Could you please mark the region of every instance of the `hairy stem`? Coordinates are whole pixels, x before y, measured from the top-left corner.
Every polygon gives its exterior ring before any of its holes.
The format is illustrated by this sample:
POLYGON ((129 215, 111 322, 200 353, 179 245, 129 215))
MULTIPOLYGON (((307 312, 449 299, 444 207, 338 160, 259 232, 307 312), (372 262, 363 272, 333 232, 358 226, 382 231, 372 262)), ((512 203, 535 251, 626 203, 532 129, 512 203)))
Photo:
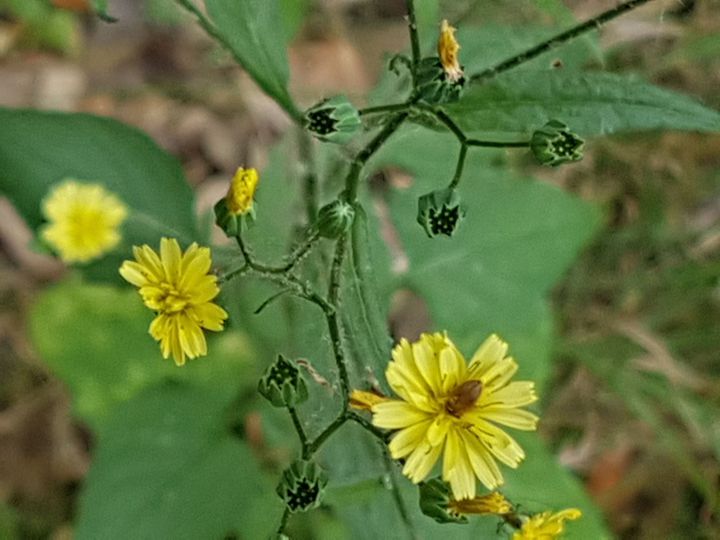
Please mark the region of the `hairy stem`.
POLYGON ((348 202, 353 203, 357 200, 357 191, 361 172, 363 167, 372 156, 389 138, 400 126, 408 116, 409 111, 403 111, 391 116, 383 128, 357 155, 353 161, 349 172, 346 178, 345 197, 348 202))
POLYGON ((306 169, 303 175, 303 181, 306 217, 309 226, 315 221, 317 214, 319 197, 318 188, 318 182, 313 151, 313 143, 312 139, 307 131, 303 129, 298 129, 298 144, 300 161, 305 165, 306 169))
POLYGON ((407 103, 397 103, 395 104, 390 104, 378 106, 369 107, 362 109, 358 111, 361 116, 364 115, 389 112, 394 112, 407 110, 411 106, 407 103))
POLYGON ((344 354, 340 325, 338 316, 336 312, 339 298, 340 283, 345 252, 346 237, 343 234, 337 241, 331 269, 331 273, 328 294, 328 303, 336 308, 331 314, 326 314, 326 317, 336 365, 338 369, 340 378, 342 400, 345 408, 349 399, 349 379, 344 354))
POLYGON ((406 0, 406 3, 408 15, 408 27, 410 36, 412 55, 412 69, 413 87, 416 87, 416 79, 417 67, 420 61, 420 46, 414 1, 415 0, 406 0))
POLYGON ((460 151, 454 175, 449 185, 450 188, 454 188, 458 185, 461 180, 467 153, 468 146, 464 140, 461 144, 460 151))
POLYGON ((294 426, 301 444, 302 451, 302 455, 303 459, 307 459, 309 457, 308 452, 309 449, 307 436, 305 431, 298 416, 297 411, 295 407, 288 407, 288 411, 291 417, 294 426))
POLYGON ((505 60, 485 70, 470 77, 470 82, 475 83, 489 79, 529 61, 546 52, 601 26, 606 23, 653 0, 628 0, 604 12, 597 16, 554 36, 547 40, 527 50, 505 60))
POLYGON ((311 457, 333 433, 339 429, 347 420, 345 411, 344 411, 336 417, 334 421, 323 430, 317 438, 308 444, 308 457, 311 457))
POLYGON ((276 532, 278 536, 279 535, 283 534, 288 523, 291 512, 289 507, 285 507, 281 520, 276 532))

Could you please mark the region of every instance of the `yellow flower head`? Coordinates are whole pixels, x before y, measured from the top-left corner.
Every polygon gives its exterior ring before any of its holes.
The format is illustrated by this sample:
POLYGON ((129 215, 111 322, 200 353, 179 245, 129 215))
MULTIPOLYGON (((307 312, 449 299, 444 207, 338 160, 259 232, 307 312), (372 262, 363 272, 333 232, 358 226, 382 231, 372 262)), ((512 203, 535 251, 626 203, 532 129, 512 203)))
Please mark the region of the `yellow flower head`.
POLYGON ((581 512, 577 509, 566 509, 556 513, 548 511, 532 516, 522 525, 521 529, 513 534, 512 540, 552 540, 559 537, 563 533, 566 520, 575 520, 581 517, 581 512))
POLYGON ((127 208, 118 197, 105 189, 100 183, 82 183, 72 179, 66 179, 52 188, 42 202, 42 213, 49 223, 42 228, 40 232, 42 239, 58 252, 61 259, 67 263, 83 263, 99 257, 113 249, 121 241, 120 227, 127 215, 127 208))
POLYGON ((163 357, 167 358, 171 353, 177 366, 184 365, 186 356, 192 358, 208 354, 203 329, 217 331, 223 330, 223 322, 229 315, 212 301, 219 293, 216 276, 207 274, 211 266, 210 250, 193 243, 183 254, 176 239, 161 238, 160 255, 147 245, 132 247, 136 261, 124 261, 119 271, 123 278, 137 287, 146 306, 158 314, 149 327, 149 332, 155 340, 160 342, 163 357))
POLYGON ((251 211, 253 207, 253 199, 256 188, 259 181, 259 176, 256 169, 252 168, 248 169, 238 168, 232 180, 226 199, 228 208, 231 213, 235 215, 244 215, 251 211))
POLYGON ((448 503, 448 507, 454 514, 474 514, 483 515, 487 514, 496 515, 504 515, 513 512, 513 505, 499 492, 491 492, 491 493, 469 499, 456 500, 452 500, 448 503))
POLYGON ((537 400, 532 382, 509 382, 519 367, 512 358, 506 356, 507 344, 494 335, 487 338, 474 354, 469 364, 446 334, 422 334, 418 341, 411 344, 404 339, 393 349, 391 361, 386 372, 387 381, 400 399, 392 399, 373 406, 373 423, 380 428, 398 430, 388 447, 394 459, 405 459, 403 473, 416 484, 426 478, 444 450, 442 478, 450 484, 455 500, 474 498, 476 491, 476 477, 491 491, 504 482, 495 459, 515 469, 525 456, 519 444, 495 424, 500 424, 522 430, 535 430, 538 418, 533 414, 520 408, 537 400))
POLYGON ((456 28, 452 27, 447 20, 442 20, 441 29, 437 47, 438 54, 442 65, 448 79, 452 82, 458 82, 464 75, 463 71, 459 63, 458 54, 460 46, 455 37, 456 28))

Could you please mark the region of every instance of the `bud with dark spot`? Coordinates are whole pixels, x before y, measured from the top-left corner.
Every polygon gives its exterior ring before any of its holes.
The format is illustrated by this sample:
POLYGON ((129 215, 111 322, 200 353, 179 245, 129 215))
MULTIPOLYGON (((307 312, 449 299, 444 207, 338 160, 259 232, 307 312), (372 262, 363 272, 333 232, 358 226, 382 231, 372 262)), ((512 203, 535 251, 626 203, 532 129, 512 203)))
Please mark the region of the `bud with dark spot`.
POLYGON ((307 399, 308 395, 307 387, 298 367, 292 360, 286 358, 282 355, 278 355, 278 359, 269 366, 260 380, 258 386, 258 391, 276 407, 293 407, 307 399))
POLYGON ((420 197, 418 201, 418 208, 417 221, 431 238, 441 234, 448 236, 452 236, 456 231, 460 221, 465 217, 466 213, 464 206, 460 203, 460 196, 454 188, 448 188, 434 191, 420 197))
POLYGON ((531 139, 530 144, 531 149, 536 158, 540 163, 551 166, 557 166, 568 162, 579 161, 583 156, 584 140, 570 130, 567 125, 557 120, 550 120, 540 129, 534 132, 531 139))
POLYGON ((450 77, 443 66, 440 58, 434 56, 421 59, 417 68, 417 86, 415 90, 417 97, 429 104, 440 104, 454 102, 460 99, 465 85, 466 79, 462 75, 455 79, 450 77))
POLYGON ((289 468, 284 471, 280 482, 276 489, 277 493, 287 506, 291 512, 304 512, 317 507, 321 502, 325 486, 327 485, 327 474, 315 463, 310 461, 296 460, 289 468))
POLYGON ((306 111, 304 115, 304 125, 315 137, 323 141, 339 144, 344 144, 350 141, 362 125, 358 111, 346 97, 342 95, 323 100, 306 111))

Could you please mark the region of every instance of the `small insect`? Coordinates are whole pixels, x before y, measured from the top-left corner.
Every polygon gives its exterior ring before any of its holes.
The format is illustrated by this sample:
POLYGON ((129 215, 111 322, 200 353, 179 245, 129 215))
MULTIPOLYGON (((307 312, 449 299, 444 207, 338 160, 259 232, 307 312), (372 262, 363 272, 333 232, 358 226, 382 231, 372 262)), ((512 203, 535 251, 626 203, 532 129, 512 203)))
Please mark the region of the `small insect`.
POLYGON ((454 416, 459 417, 467 410, 474 406, 482 391, 483 385, 480 380, 470 380, 463 383, 453 390, 446 402, 445 407, 447 412, 454 416))

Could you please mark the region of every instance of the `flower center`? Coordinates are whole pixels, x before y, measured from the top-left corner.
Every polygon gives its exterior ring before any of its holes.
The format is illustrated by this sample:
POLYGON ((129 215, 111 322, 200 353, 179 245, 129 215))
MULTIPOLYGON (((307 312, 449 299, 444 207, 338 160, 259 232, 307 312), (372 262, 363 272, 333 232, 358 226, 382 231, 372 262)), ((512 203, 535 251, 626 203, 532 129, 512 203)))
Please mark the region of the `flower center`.
POLYGON ((160 311, 167 313, 177 313, 183 311, 189 303, 189 299, 187 295, 181 293, 173 286, 167 283, 163 283, 159 285, 162 292, 157 301, 160 307, 160 311))
POLYGON ((449 395, 445 403, 445 409, 451 416, 460 417, 466 411, 474 406, 482 391, 482 382, 478 380, 469 380, 456 387, 449 395))

